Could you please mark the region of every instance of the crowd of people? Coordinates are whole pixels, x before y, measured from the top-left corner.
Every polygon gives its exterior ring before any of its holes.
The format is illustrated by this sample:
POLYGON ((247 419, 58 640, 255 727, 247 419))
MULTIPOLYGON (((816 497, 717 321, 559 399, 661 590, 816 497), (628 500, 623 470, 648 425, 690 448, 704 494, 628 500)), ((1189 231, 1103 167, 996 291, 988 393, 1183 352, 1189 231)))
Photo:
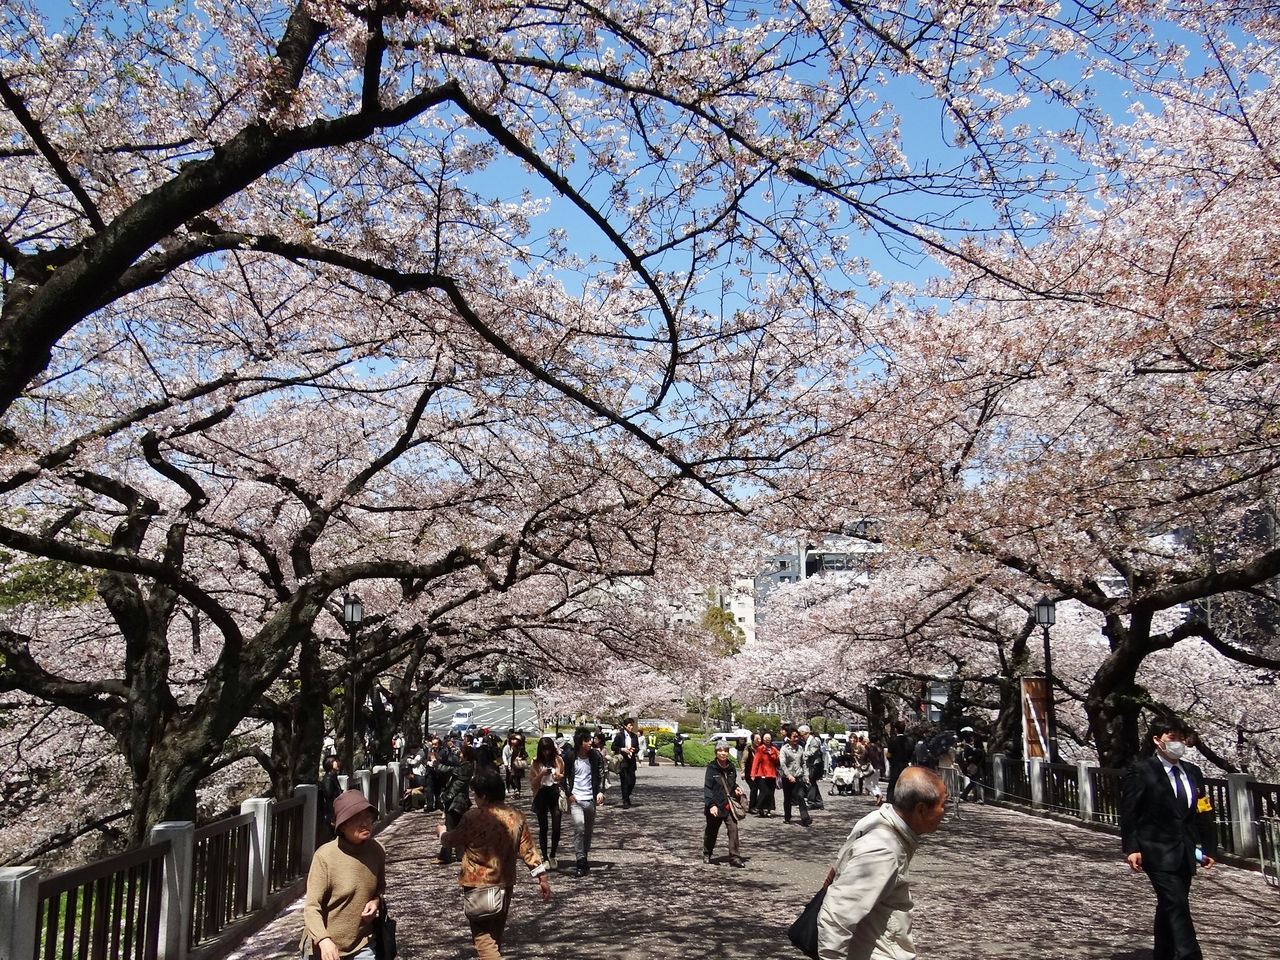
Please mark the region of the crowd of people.
MULTIPOLYGON (((896 729, 883 747, 876 735, 852 735, 843 741, 815 735, 804 723, 730 742, 718 741, 703 777, 703 861, 711 865, 720 836, 726 836, 730 868, 745 866, 739 824, 744 817, 776 818, 780 791, 783 822, 809 827, 824 802, 820 782, 829 781, 829 791, 872 796, 873 811, 856 826, 829 877, 831 892, 818 929, 822 956, 860 956, 851 944, 902 951, 910 941, 886 942, 858 919, 862 909, 877 916, 894 916, 906 889, 900 882, 877 882, 886 902, 868 902, 862 869, 855 881, 840 869, 858 849, 865 864, 882 864, 887 877, 908 862, 920 837, 936 828, 948 795, 971 790, 982 801, 983 750, 971 729, 953 735, 896 729)), ((499 960, 519 861, 538 879, 542 900, 551 899, 549 873, 560 866, 564 813, 571 822, 574 878, 588 875, 596 816, 611 780, 620 788, 622 810, 636 804, 636 766, 649 743, 629 717, 609 742, 601 731, 580 727, 569 737, 542 736, 531 749, 522 733, 432 736, 410 760, 403 798, 405 809, 439 810, 437 865, 459 860, 463 908, 479 960, 499 960), (523 811, 526 779, 534 828, 523 811)), ((333 826, 335 841, 320 848, 308 878, 302 953, 314 960, 389 960, 374 955, 372 925, 383 903, 385 854, 370 837, 374 811, 358 790, 340 791, 337 762, 327 763, 320 791, 325 820, 333 826)), ((684 749, 674 749, 675 763, 684 764, 684 749)))

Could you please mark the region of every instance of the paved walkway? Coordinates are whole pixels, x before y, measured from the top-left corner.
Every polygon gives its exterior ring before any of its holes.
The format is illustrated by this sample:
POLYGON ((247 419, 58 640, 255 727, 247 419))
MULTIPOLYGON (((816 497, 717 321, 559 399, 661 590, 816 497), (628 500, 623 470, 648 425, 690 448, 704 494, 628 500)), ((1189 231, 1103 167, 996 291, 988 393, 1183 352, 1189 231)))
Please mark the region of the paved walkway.
MULTIPOLYGON (((700 861, 702 769, 641 766, 633 809, 605 805, 597 820, 590 877, 577 881, 567 872, 552 873, 553 901, 544 905, 522 867, 508 928, 506 956, 515 960, 803 960, 785 938, 785 930, 825 876, 832 857, 853 821, 871 807, 868 797, 829 797, 811 829, 751 818, 742 824, 746 870, 730 869, 722 849, 711 866, 700 861)), ((965 804, 960 821, 949 817, 937 833, 925 838, 913 862, 916 908, 915 942, 923 960, 1148 960, 1155 898, 1144 876, 1131 874, 1120 854, 1118 837, 995 807, 965 804)), ((431 865, 438 814, 412 813, 400 817, 379 835, 389 852, 389 902, 397 919, 402 960, 462 960, 473 956, 457 892, 457 868, 431 865)), ((1280 893, 1255 872, 1221 865, 1199 875, 1193 890, 1193 908, 1206 960, 1277 960, 1280 956, 1280 893)), ((233 953, 231 960, 297 957, 301 901, 233 953)), ((566 815, 562 862, 572 864, 572 832, 566 815)), ((606 800, 618 801, 615 787, 606 800)))

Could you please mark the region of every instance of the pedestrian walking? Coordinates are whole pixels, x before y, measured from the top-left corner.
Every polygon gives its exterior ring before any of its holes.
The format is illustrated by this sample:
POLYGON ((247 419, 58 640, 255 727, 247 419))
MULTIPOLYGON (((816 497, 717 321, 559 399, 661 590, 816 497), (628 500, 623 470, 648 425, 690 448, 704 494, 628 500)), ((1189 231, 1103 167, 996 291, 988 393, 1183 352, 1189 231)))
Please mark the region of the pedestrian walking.
POLYGON ((858 821, 843 845, 826 880, 827 891, 818 919, 818 958, 822 960, 909 960, 916 956, 910 934, 913 905, 909 881, 910 866, 921 837, 936 830, 945 815, 946 787, 937 775, 924 767, 913 767, 899 775, 893 804, 878 807, 858 821))
POLYGON ((1188 731, 1177 718, 1154 721, 1149 730, 1147 757, 1135 762, 1122 779, 1120 821, 1123 851, 1133 872, 1145 871, 1156 896, 1153 960, 1200 960, 1201 954, 1189 906, 1190 889, 1198 867, 1212 869, 1218 851, 1215 818, 1200 769, 1184 759, 1188 731))
POLYGON ((787 743, 780 752, 780 772, 784 782, 784 822, 791 823, 793 806, 799 806, 799 823, 807 828, 811 823, 806 796, 808 789, 808 768, 799 730, 791 730, 787 743))
POLYGON ((574 749, 570 762, 566 764, 565 788, 568 794, 569 808, 574 829, 574 843, 576 866, 575 877, 584 877, 590 870, 589 856, 597 809, 604 801, 604 757, 591 744, 591 734, 584 728, 579 728, 574 735, 574 749))
POLYGON ((501 960, 501 949, 515 881, 517 856, 525 862, 532 876, 538 879, 542 901, 549 902, 552 894, 546 865, 535 849, 524 814, 505 803, 505 790, 502 776, 495 770, 485 768, 479 771, 471 782, 476 803, 465 813, 456 827, 448 829, 442 824, 436 828, 443 847, 462 849, 459 884, 463 889, 463 902, 478 960, 501 960))
POLYGON ((772 818, 775 814, 775 797, 776 785, 779 772, 779 752, 774 745, 771 732, 765 731, 761 737, 761 744, 753 756, 752 781, 757 791, 756 798, 757 815, 763 818, 772 818))
POLYGON ((737 782, 737 770, 729 758, 729 747, 723 742, 716 744, 714 760, 705 770, 704 783, 704 806, 705 826, 703 838, 703 859, 706 864, 711 862, 721 824, 725 824, 729 845, 729 864, 734 867, 741 867, 745 865, 740 855, 738 817, 732 801, 734 797, 742 798, 745 794, 737 782))
POLYGON ((372 839, 372 829, 378 813, 360 791, 353 789, 341 793, 334 802, 334 826, 337 836, 316 850, 308 872, 303 914, 304 927, 300 950, 302 956, 322 960, 375 960, 372 944, 373 927, 385 888, 385 850, 379 842, 372 839))
POLYGON ((555 869, 561 835, 562 817, 561 801, 564 795, 565 763, 557 753, 552 738, 544 736, 539 740, 533 763, 530 769, 530 786, 533 797, 532 808, 538 820, 539 828, 539 851, 551 870, 555 869), (548 837, 549 827, 551 842, 548 849, 548 837))

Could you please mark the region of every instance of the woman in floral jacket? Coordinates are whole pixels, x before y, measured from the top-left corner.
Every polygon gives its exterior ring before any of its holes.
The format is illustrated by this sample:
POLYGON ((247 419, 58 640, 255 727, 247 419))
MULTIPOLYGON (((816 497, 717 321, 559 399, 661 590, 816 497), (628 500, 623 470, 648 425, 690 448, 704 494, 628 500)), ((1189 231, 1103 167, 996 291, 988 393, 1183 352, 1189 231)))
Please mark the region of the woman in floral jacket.
POLYGON ((501 776, 496 770, 480 769, 471 781, 476 804, 464 814, 456 827, 447 831, 443 823, 437 827, 442 847, 463 847, 459 884, 464 890, 464 904, 477 903, 484 898, 496 907, 496 912, 475 916, 470 905, 466 907, 478 960, 501 960, 501 945, 515 880, 517 855, 524 861, 533 876, 538 878, 541 897, 545 903, 552 898, 547 869, 536 848, 523 813, 505 804, 505 790, 501 776))

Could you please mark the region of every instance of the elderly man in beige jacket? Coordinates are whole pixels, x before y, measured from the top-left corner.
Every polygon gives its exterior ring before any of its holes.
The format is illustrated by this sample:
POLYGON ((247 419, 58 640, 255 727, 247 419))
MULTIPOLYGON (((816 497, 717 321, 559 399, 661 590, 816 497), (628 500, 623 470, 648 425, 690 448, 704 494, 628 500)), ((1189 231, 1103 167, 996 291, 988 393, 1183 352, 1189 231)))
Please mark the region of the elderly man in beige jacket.
POLYGON ((827 892, 818 920, 818 960, 913 960, 916 956, 910 933, 912 904, 909 881, 910 863, 921 836, 935 831, 944 817, 947 791, 942 779, 926 768, 914 766, 903 771, 896 784, 893 803, 878 807, 857 823, 846 840, 827 879, 827 892))

